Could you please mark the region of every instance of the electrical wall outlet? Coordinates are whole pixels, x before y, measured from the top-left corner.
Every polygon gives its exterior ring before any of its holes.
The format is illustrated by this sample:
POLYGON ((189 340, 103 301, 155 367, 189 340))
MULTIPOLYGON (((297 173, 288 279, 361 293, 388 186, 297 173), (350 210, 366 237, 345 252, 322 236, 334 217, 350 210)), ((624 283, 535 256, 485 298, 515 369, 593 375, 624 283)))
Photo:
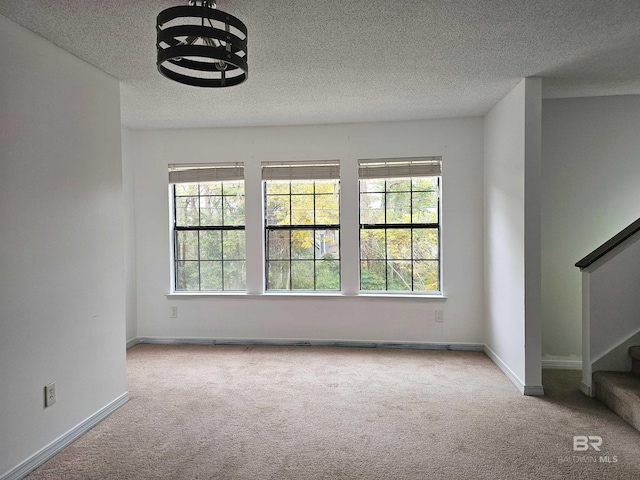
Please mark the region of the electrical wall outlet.
POLYGON ((435 310, 435 321, 439 323, 443 323, 444 321, 444 314, 443 310, 435 310))
POLYGON ((56 387, 55 382, 45 386, 45 408, 51 406, 56 403, 56 387))
POLYGON ((178 316, 178 310, 176 306, 171 306, 170 309, 170 318, 177 318, 178 316))

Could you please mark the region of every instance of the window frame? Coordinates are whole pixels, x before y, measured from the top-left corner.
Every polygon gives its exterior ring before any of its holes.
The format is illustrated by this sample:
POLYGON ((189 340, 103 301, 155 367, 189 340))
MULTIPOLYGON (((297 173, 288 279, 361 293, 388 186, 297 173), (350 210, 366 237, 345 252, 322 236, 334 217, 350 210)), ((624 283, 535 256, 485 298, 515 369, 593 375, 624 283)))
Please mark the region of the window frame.
POLYGON ((309 162, 262 162, 262 168, 263 230, 264 234, 263 248, 264 254, 264 270, 263 289, 264 293, 310 293, 317 294, 342 292, 341 227, 341 198, 340 191, 341 185, 339 173, 340 166, 339 161, 313 161, 309 162), (313 258, 303 259, 294 259, 291 246, 292 238, 294 231, 313 231, 314 243, 318 233, 324 231, 337 231, 338 243, 338 252, 337 259, 329 260, 323 260, 317 256, 316 247, 313 248, 313 258), (338 223, 322 224, 317 224, 317 204, 318 196, 338 194, 338 223), (268 197, 277 195, 289 197, 289 224, 278 225, 274 224, 269 224, 268 197), (313 223, 307 224, 292 224, 293 200, 296 196, 313 196, 313 223), (337 263, 337 287, 333 289, 318 289, 317 280, 317 270, 319 263, 324 261, 337 263), (270 262, 289 262, 289 289, 279 289, 269 288, 270 262), (289 231, 289 250, 288 259, 270 259, 270 233, 278 231, 289 231), (313 289, 294 288, 293 272, 295 263, 313 261, 313 289), (268 194, 268 182, 275 182, 288 183, 288 193, 268 194), (338 192, 328 193, 316 192, 317 182, 330 181, 335 182, 338 192), (313 193, 293 193, 294 182, 311 182, 313 186, 313 193))
POLYGON ((175 294, 210 294, 241 293, 246 292, 246 233, 244 237, 244 258, 224 258, 225 231, 246 231, 246 211, 241 224, 224 225, 224 211, 225 197, 238 196, 233 194, 225 194, 224 184, 233 182, 242 184, 242 190, 243 204, 246 200, 245 183, 242 164, 173 164, 169 165, 169 198, 171 215, 171 292, 175 294), (178 203, 177 198, 193 197, 198 199, 198 225, 178 225, 178 203), (201 205, 201 197, 220 196, 220 225, 200 225, 202 216, 201 205), (220 259, 201 259, 201 237, 200 232, 215 231, 220 232, 220 259), (198 289, 179 289, 179 262, 197 262, 198 268, 198 289), (178 250, 180 232, 198 231, 197 246, 197 259, 180 259, 178 250), (225 289, 225 262, 244 262, 244 286, 241 288, 225 289), (202 289, 202 262, 220 262, 220 289, 202 289), (196 185, 198 195, 177 195, 176 188, 177 184, 191 184, 196 185), (220 183, 220 195, 203 195, 201 185, 208 183, 220 183))
MULTIPOLYGON (((358 191, 358 275, 359 293, 365 295, 377 295, 398 294, 430 296, 435 295, 439 296, 443 295, 442 276, 442 186, 441 157, 427 157, 421 158, 365 160, 359 160, 358 191), (413 222, 414 208, 413 200, 414 180, 422 178, 433 178, 437 179, 435 191, 437 198, 437 222, 413 222), (368 193, 382 193, 384 197, 384 223, 362 223, 362 181, 375 180, 384 181, 384 191, 368 193), (387 198, 390 193, 409 193, 411 221, 407 223, 387 223, 387 198), (422 260, 414 258, 414 229, 435 230, 437 242, 437 258, 431 258, 422 260), (425 261, 437 262, 437 278, 438 290, 416 290, 414 270, 416 261, 425 261), (410 250, 410 258, 394 259, 388 257, 388 245, 387 236, 388 230, 409 230, 411 241, 410 250), (409 261, 411 265, 411 290, 389 290, 389 263, 395 261, 409 261), (368 230, 383 230, 385 247, 384 259, 362 258, 362 232, 368 230), (362 283, 363 271, 363 263, 367 261, 384 261, 385 269, 385 289, 363 289, 362 283), (411 188, 407 191, 389 191, 388 181, 398 179, 408 180, 411 188), (380 169, 380 175, 363 175, 363 171, 371 164, 380 169)), ((429 192, 429 190, 418 190, 418 192, 429 192)))
MULTIPOLYGON (((447 299, 443 288, 442 203, 442 186, 441 157, 423 157, 438 160, 439 175, 416 175, 408 178, 437 177, 437 223, 431 221, 435 216, 436 197, 427 195, 412 199, 412 203, 422 206, 418 211, 431 212, 419 218, 428 222, 412 224, 382 224, 365 230, 395 227, 407 229, 414 227, 433 228, 433 233, 419 231, 415 238, 417 249, 410 252, 412 259, 432 257, 438 264, 424 265, 424 270, 416 269, 415 277, 411 274, 412 290, 384 290, 362 289, 362 248, 361 207, 379 210, 375 202, 368 206, 360 202, 363 161, 358 159, 348 162, 341 175, 341 160, 304 162, 294 161, 260 161, 249 165, 248 178, 244 177, 244 162, 203 164, 169 164, 168 202, 169 210, 168 240, 170 261, 168 267, 170 274, 167 297, 184 298, 230 296, 259 296, 263 295, 284 296, 349 296, 447 299), (223 288, 224 279, 214 280, 214 275, 221 275, 221 268, 213 266, 198 272, 198 290, 178 290, 177 237, 176 230, 243 230, 251 234, 250 238, 245 235, 244 253, 235 241, 231 244, 234 251, 243 255, 242 289, 224 290, 202 290, 202 274, 206 285, 223 288), (175 183, 200 183, 202 170, 205 177, 216 171, 224 178, 234 167, 241 166, 241 178, 244 187, 245 211, 243 225, 211 226, 177 226, 178 215, 182 215, 182 210, 176 200, 175 183), (289 211, 284 215, 291 216, 291 196, 306 193, 304 188, 291 189, 291 180, 313 180, 291 165, 304 167, 320 174, 317 180, 336 179, 338 201, 334 203, 330 201, 319 203, 320 217, 333 222, 337 211, 337 224, 268 225, 266 180, 288 180, 289 211), (308 288, 309 280, 298 281, 286 279, 286 270, 275 279, 274 285, 289 285, 288 289, 268 289, 269 279, 269 230, 305 230, 310 233, 292 241, 297 242, 293 252, 282 243, 272 253, 279 259, 286 260, 291 265, 296 259, 313 261, 313 290, 308 288), (172 168, 179 170, 194 170, 187 172, 189 181, 176 181, 171 178, 175 173, 172 168), (438 290, 415 290, 415 284, 433 286, 437 272, 438 290), (333 265, 323 265, 318 277, 318 264, 325 253, 333 253, 326 257, 333 265), (283 167, 272 169, 273 178, 265 178, 265 165, 283 167), (319 236, 316 232, 328 229, 328 235, 319 236), (325 177, 333 168, 335 176, 325 177), (342 192, 343 184, 350 188, 342 192), (332 289, 318 289, 318 283, 323 287, 332 289), (343 230, 343 221, 348 222, 343 230), (314 240, 315 246, 309 245, 314 240), (349 204, 343 205, 345 199, 349 204), (343 259, 342 254, 349 255, 343 259)), ((205 250, 196 252, 195 241, 203 239, 187 239, 185 261, 192 258, 199 263, 208 259, 221 262, 226 260, 221 252, 223 245, 217 245, 218 239, 207 236, 205 250)), ((403 223, 407 217, 408 198, 395 197, 389 205, 396 205, 384 213, 395 220, 403 223), (394 219, 394 210, 401 213, 394 219)), ((392 238, 391 247, 394 256, 406 260, 406 246, 410 237, 400 232, 398 237, 392 238)), ((304 212, 309 211, 310 201, 304 200, 294 207, 293 218, 306 223, 304 212)), ((401 273, 401 277, 393 277, 394 287, 405 288, 409 275, 405 266, 393 264, 401 273)), ((218 201, 212 201, 200 215, 222 222, 220 218, 221 212, 217 213, 210 209, 218 201)), ((298 279, 311 276, 311 265, 298 267, 298 279)), ((195 285, 195 270, 187 276, 182 278, 183 285, 195 285)), ((373 245, 368 256, 374 259, 381 259, 378 246, 373 245)), ((436 190, 432 184, 412 184, 412 189, 436 190)), ((379 287, 381 275, 373 276, 367 287, 379 287)), ((324 187, 317 191, 314 184, 313 195, 333 191, 324 187)), ((195 223, 195 214, 183 217, 186 223, 195 223)), ((319 215, 316 209, 317 199, 313 198, 315 221, 319 215)), ((385 288, 389 284, 385 264, 385 288)), ((373 241, 377 237, 380 246, 382 240, 379 235, 372 236, 373 241)), ((271 217, 273 221, 280 221, 283 217, 271 217)), ((385 197, 391 192, 385 185, 385 197)), ((198 190, 198 197, 208 193, 198 190)), ((219 190, 210 194, 223 196, 219 190)), ((375 191, 381 193, 382 189, 377 185, 375 191)), ((402 190, 408 189, 408 185, 402 185, 402 190)), ((379 214, 370 221, 379 220, 379 214)), ((389 259, 388 249, 384 258, 389 259)), ((187 196, 192 192, 181 192, 187 196)), ((387 161, 379 158, 376 162, 387 161)), ((231 279, 237 286, 236 278, 231 279)), ((388 159, 394 161, 408 159, 388 159)), ((380 275, 383 268, 378 268, 380 275)))

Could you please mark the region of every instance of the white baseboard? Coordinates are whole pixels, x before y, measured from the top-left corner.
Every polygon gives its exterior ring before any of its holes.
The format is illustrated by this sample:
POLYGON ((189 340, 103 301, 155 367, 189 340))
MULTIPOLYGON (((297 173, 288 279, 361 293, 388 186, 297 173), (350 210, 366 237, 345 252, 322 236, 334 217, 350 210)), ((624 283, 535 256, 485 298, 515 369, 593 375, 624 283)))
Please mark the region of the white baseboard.
POLYGON ((591 385, 589 385, 583 381, 581 381, 580 386, 580 390, 586 395, 590 397, 594 397, 595 396, 595 392, 591 385))
POLYGON ((524 389, 523 394, 529 396, 543 396, 545 395, 543 385, 525 385, 524 389))
POLYGON ((542 385, 526 385, 492 349, 486 345, 484 347, 484 351, 487 355, 515 386, 523 395, 532 396, 544 396, 544 390, 542 385))
POLYGON ((484 345, 472 343, 445 343, 423 342, 404 342, 333 340, 287 339, 259 339, 225 338, 181 337, 137 337, 137 343, 148 344, 183 344, 206 345, 259 345, 282 346, 325 346, 371 348, 395 348, 418 349, 464 351, 484 351, 484 345))
POLYGON ((542 359, 542 369, 555 369, 578 370, 582 370, 582 360, 553 359, 542 359))
POLYGON ((139 337, 134 337, 126 342, 126 349, 128 349, 140 343, 141 343, 139 337))
POLYGON ((496 365, 507 377, 516 387, 520 392, 520 393, 524 394, 525 388, 524 382, 509 368, 505 362, 500 359, 498 355, 489 347, 486 344, 484 347, 484 351, 487 355, 496 365))
POLYGON ((129 399, 128 391, 120 396, 104 407, 45 447, 5 474, 0 477, 0 480, 17 480, 22 478, 44 463, 68 445, 77 439, 111 414, 127 402, 129 399))

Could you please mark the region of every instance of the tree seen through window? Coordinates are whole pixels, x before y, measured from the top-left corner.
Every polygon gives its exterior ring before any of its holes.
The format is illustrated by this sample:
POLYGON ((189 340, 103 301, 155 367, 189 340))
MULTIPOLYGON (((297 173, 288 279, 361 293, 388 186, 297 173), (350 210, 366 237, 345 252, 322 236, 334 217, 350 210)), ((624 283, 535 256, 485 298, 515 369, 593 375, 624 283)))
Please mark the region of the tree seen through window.
POLYGON ((265 182, 265 209, 267 290, 340 290, 339 206, 339 180, 269 180, 265 182))
POLYGON ((360 180, 360 257, 361 265, 360 274, 361 290, 382 291, 440 291, 439 274, 439 177, 426 177, 424 178, 403 178, 371 179, 360 180))
POLYGON ((174 196, 175 220, 174 233, 175 291, 215 291, 244 290, 246 286, 246 264, 244 218, 244 181, 217 181, 198 183, 176 183, 173 188, 174 196))

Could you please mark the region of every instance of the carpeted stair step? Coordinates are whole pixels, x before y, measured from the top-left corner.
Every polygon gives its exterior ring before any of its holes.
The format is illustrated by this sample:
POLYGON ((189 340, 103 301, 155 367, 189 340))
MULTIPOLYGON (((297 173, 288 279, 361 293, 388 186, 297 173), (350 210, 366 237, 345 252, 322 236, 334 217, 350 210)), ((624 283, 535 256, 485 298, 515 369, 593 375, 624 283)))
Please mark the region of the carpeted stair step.
POLYGON ((632 360, 632 371, 635 375, 640 376, 640 346, 631 346, 628 350, 629 355, 632 360))
POLYGON ((593 382, 595 386, 595 391, 596 397, 627 422, 640 431, 640 378, 629 372, 598 371, 593 373, 593 382))

